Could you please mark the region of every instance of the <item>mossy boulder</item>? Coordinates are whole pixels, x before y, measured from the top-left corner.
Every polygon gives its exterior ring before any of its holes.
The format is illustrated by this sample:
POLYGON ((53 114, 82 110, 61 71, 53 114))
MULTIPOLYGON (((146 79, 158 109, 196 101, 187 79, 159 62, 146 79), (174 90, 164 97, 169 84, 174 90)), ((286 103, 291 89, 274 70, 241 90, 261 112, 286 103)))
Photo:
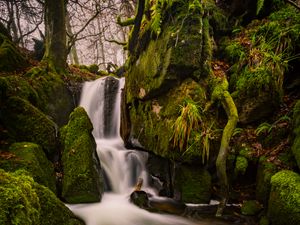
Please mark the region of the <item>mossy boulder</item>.
POLYGON ((29 64, 25 57, 23 56, 17 48, 8 37, 0 33, 0 71, 3 71, 8 72, 17 70, 25 67, 29 64))
POLYGON ((83 107, 77 107, 70 115, 69 123, 61 129, 61 134, 62 132, 61 142, 63 146, 62 159, 63 170, 64 172, 62 184, 62 196, 67 203, 81 203, 96 202, 100 201, 103 188, 102 187, 103 183, 100 171, 100 163, 96 151, 96 143, 91 133, 93 128, 90 120, 83 107))
POLYGON ((271 190, 268 205, 268 217, 270 220, 272 225, 296 225, 300 224, 300 175, 292 171, 287 170, 283 170, 275 174, 271 179, 271 190))
POLYGON ((252 216, 257 215, 262 209, 262 205, 258 202, 254 200, 249 200, 244 202, 241 208, 241 212, 243 215, 252 216))
POLYGON ((0 224, 36 225, 45 224, 50 225, 54 224, 75 225, 83 225, 84 223, 77 219, 69 209, 56 197, 54 193, 47 188, 34 182, 32 178, 25 171, 19 170, 13 173, 10 173, 0 170, 0 208, 1 206, 0 215, 0 224))
POLYGON ((209 203, 211 195, 211 177, 210 173, 206 170, 198 166, 181 165, 176 167, 175 171, 174 180, 174 189, 175 199, 182 201, 186 203, 209 203))
POLYGON ((293 125, 294 129, 293 132, 295 137, 294 140, 292 147, 292 151, 297 163, 299 169, 300 167, 300 101, 299 99, 294 107, 293 112, 293 125))
POLYGON ((268 201, 271 188, 271 182, 270 184, 271 178, 277 171, 277 166, 272 163, 267 161, 265 157, 261 157, 259 161, 258 166, 256 180, 256 189, 255 193, 256 195, 256 199, 262 203, 266 206, 267 206, 268 201))
POLYGON ((54 171, 53 164, 47 159, 45 154, 40 146, 34 143, 26 142, 22 142, 20 143, 16 143, 12 144, 7 152, 0 153, 0 167, 6 171, 15 171, 19 169, 23 169, 29 172, 32 177, 33 177, 34 181, 45 186, 55 193, 56 192, 55 175, 54 171))
POLYGON ((22 141, 32 142, 38 144, 42 147, 46 154, 48 158, 52 158, 53 156, 57 154, 57 128, 56 124, 37 108, 35 107, 26 100, 19 97, 9 97, 1 109, 2 114, 1 119, 4 126, 8 131, 9 137, 11 142, 24 142, 22 141))
POLYGON ((47 71, 45 68, 39 67, 34 67, 28 71, 24 74, 24 78, 26 78, 33 88, 38 96, 39 103, 38 101, 37 107, 41 109, 45 114, 49 115, 56 124, 60 127, 68 122, 69 115, 75 107, 76 103, 76 99, 74 98, 73 94, 69 89, 66 82, 63 81, 62 76, 54 72, 47 71))

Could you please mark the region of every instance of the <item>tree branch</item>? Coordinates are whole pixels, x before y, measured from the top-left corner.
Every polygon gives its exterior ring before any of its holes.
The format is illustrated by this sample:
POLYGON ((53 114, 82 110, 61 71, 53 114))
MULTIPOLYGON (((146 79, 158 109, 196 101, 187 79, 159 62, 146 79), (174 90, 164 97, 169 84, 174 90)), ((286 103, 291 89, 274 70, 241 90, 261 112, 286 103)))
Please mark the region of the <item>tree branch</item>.
POLYGON ((123 27, 127 26, 134 25, 135 21, 135 17, 129 18, 124 21, 121 21, 121 17, 119 15, 117 18, 117 24, 123 27))
POLYGON ((300 10, 300 5, 299 5, 295 2, 291 0, 285 0, 285 1, 295 7, 299 10, 300 10))

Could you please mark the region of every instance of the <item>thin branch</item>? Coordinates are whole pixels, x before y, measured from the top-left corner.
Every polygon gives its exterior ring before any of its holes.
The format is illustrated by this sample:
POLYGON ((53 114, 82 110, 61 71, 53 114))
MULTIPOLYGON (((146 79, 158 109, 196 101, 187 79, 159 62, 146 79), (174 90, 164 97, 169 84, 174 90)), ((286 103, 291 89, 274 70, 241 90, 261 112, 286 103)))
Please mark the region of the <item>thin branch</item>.
POLYGON ((299 5, 295 2, 291 0, 285 0, 285 1, 293 6, 299 10, 300 10, 300 5, 299 5))

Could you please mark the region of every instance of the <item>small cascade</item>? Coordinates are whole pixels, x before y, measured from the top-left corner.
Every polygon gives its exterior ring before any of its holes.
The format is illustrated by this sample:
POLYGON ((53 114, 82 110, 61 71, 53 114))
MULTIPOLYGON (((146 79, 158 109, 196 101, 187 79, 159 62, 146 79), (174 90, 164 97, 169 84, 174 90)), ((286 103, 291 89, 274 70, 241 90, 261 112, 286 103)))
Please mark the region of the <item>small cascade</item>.
POLYGON ((148 156, 146 152, 131 150, 126 149, 119 133, 120 127, 120 117, 121 93, 125 83, 125 78, 118 79, 111 77, 106 77, 90 82, 86 82, 83 87, 80 104, 87 112, 94 126, 93 134, 97 144, 97 151, 106 180, 106 191, 102 197, 101 203, 86 204, 68 205, 74 213, 85 221, 87 225, 161 225, 190 225, 194 223, 179 217, 163 215, 151 213, 137 207, 129 202, 129 196, 132 192, 139 178, 143 179, 143 184, 142 189, 156 197, 156 191, 148 185, 148 180, 149 176, 145 168, 148 156))

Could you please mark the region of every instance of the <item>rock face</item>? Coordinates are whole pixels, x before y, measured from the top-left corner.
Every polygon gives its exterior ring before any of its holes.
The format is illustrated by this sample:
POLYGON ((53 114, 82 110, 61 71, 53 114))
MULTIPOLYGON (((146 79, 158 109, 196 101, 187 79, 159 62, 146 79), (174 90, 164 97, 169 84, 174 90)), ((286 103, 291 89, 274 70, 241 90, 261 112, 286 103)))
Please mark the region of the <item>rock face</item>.
MULTIPOLYGON (((207 63, 210 57, 211 51, 211 44, 208 35, 208 19, 203 16, 204 6, 195 2, 176 2, 176 15, 173 15, 171 4, 165 6, 161 13, 161 20, 165 22, 160 25, 160 29, 158 37, 154 35, 150 35, 156 32, 152 30, 151 25, 153 18, 148 21, 145 20, 145 29, 140 32, 140 37, 137 55, 131 57, 128 63, 128 72, 126 75, 126 93, 127 103, 130 109, 131 133, 131 141, 134 143, 136 139, 146 149, 152 151, 158 155, 174 159, 182 159, 186 156, 186 160, 196 157, 202 157, 201 145, 193 144, 197 138, 195 133, 191 134, 190 143, 186 143, 186 147, 183 151, 190 147, 190 154, 183 155, 173 143, 172 139, 174 135, 174 124, 179 115, 180 109, 185 103, 186 100, 191 100, 197 103, 198 106, 204 108, 207 100, 207 94, 205 90, 207 83, 208 66, 207 63)), ((203 121, 211 121, 210 115, 203 115, 203 121)), ((198 131, 205 130, 205 123, 198 131)))
POLYGON ((83 225, 84 223, 77 219, 69 209, 47 188, 34 182, 32 178, 26 175, 26 172, 20 170, 13 173, 4 172, 3 170, 0 170, 0 204, 1 208, 0 215, 0 224, 11 224, 34 225, 38 225, 42 224, 49 225, 55 224, 76 225, 83 225))
POLYGON ((30 173, 33 178, 35 182, 45 186, 55 193, 56 193, 55 175, 53 166, 51 162, 47 159, 45 154, 40 146, 34 143, 26 142, 22 142, 20 143, 16 143, 12 144, 6 154, 2 153, 0 156, 0 168, 1 168, 7 171, 15 171, 19 169, 23 169, 30 173))
POLYGON ((69 122, 61 131, 62 135, 61 142, 63 146, 62 159, 63 170, 64 172, 62 186, 62 196, 67 203, 81 203, 96 202, 100 201, 101 197, 103 183, 100 171, 100 163, 96 153, 96 143, 91 133, 93 128, 93 127, 87 114, 82 107, 78 107, 71 113, 69 122))
POLYGON ((56 124, 52 121, 43 113, 37 108, 32 105, 26 100, 19 97, 10 97, 2 108, 2 121, 7 130, 8 130, 9 136, 12 142, 16 141, 17 142, 27 141, 39 144, 43 149, 48 157, 51 158, 57 154, 57 142, 56 144, 57 131, 56 124))
POLYGON ((298 101, 295 106, 294 109, 293 119, 294 129, 294 133, 295 137, 294 142, 292 147, 292 151, 297 163, 299 169, 300 167, 300 101, 298 101))
POLYGON ((271 179, 271 190, 268 205, 268 216, 272 224, 273 225, 296 225, 300 224, 300 175, 294 172, 286 170, 284 170, 275 174, 271 179))

